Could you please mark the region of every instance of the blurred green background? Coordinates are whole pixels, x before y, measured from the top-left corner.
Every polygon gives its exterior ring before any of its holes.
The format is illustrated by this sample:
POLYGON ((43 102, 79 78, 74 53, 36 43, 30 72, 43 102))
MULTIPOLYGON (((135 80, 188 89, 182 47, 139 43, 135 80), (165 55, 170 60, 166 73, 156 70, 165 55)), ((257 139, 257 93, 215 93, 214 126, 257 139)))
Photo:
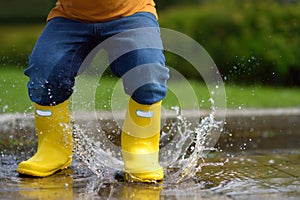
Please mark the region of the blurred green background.
MULTIPOLYGON (((266 0, 262 1, 254 0, 156 0, 161 27, 172 29, 186 34, 197 41, 205 48, 217 65, 225 81, 229 107, 283 107, 300 106, 300 1, 292 0, 266 0)), ((44 27, 47 14, 55 4, 55 0, 0 0, 0 7, 0 112, 11 112, 24 110, 30 103, 26 94, 26 78, 22 74, 23 69, 27 66, 27 60, 36 40, 44 27), (17 99, 20 95, 25 102, 25 106, 18 102, 14 103, 5 99, 12 97, 17 99)), ((202 80, 189 63, 180 57, 166 52, 167 65, 172 66, 187 78, 198 84, 202 85, 202 80)))

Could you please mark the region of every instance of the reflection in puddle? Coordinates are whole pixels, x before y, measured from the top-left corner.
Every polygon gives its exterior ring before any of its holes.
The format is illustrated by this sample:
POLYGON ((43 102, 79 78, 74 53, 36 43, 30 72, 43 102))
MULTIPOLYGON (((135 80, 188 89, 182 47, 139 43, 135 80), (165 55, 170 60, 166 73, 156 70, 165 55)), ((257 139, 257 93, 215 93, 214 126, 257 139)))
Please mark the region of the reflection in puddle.
POLYGON ((57 173, 51 176, 43 178, 21 177, 18 184, 18 188, 20 195, 27 198, 36 199, 72 199, 73 197, 73 179, 71 175, 73 174, 73 170, 69 169, 68 169, 57 173))
MULTIPOLYGON (((283 151, 277 151, 275 155, 271 152, 250 152, 246 155, 231 155, 231 159, 222 166, 206 166, 192 178, 176 184, 167 179, 163 183, 159 184, 124 183, 115 181, 105 182, 97 177, 84 163, 75 160, 70 168, 59 172, 51 176, 43 178, 37 178, 19 177, 16 172, 17 162, 16 157, 7 155, 2 155, 0 164, 0 199, 5 196, 5 199, 108 199, 194 199, 219 199, 220 195, 224 197, 237 198, 251 196, 255 199, 259 199, 263 197, 268 200, 275 192, 280 198, 289 199, 298 199, 300 192, 300 173, 299 169, 300 163, 300 153, 292 150, 287 152, 283 151)), ((213 158, 208 158, 204 161, 208 163, 223 162, 228 159, 226 155, 219 153, 213 158)))
POLYGON ((80 131, 75 134, 75 156, 71 167, 48 177, 42 178, 19 177, 16 171, 18 162, 31 155, 32 151, 27 151, 21 155, 16 155, 0 150, 0 198, 11 199, 116 199, 198 199, 202 198, 213 199, 219 199, 222 195, 222 199, 246 197, 250 195, 255 199, 262 197, 269 199, 272 194, 280 192, 280 198, 295 199, 300 196, 300 154, 299 150, 277 150, 276 152, 259 150, 255 152, 245 151, 231 154, 215 151, 205 156, 205 151, 213 149, 206 149, 203 145, 209 132, 218 126, 211 115, 204 119, 198 128, 193 131, 189 130, 189 123, 179 116, 176 122, 173 122, 165 129, 177 134, 168 135, 168 131, 163 134, 165 141, 172 140, 170 143, 166 142, 162 148, 162 161, 165 168, 166 177, 163 183, 159 184, 125 183, 118 182, 112 178, 115 170, 122 170, 121 151, 119 145, 113 145, 106 135, 98 134, 96 140, 90 139, 85 133, 80 131), (193 138, 188 138, 184 133, 188 133, 193 138), (177 144, 181 144, 180 148, 175 148, 177 144))

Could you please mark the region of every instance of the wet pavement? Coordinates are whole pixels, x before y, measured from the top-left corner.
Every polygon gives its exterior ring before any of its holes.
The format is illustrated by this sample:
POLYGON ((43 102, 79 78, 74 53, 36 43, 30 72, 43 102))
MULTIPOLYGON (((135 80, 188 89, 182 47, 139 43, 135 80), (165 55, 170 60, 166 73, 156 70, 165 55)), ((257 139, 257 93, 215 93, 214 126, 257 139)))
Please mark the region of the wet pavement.
POLYGON ((300 154, 299 150, 289 150, 266 151, 262 150, 242 153, 245 155, 239 155, 229 159, 228 163, 221 167, 204 167, 202 173, 201 178, 205 180, 210 180, 212 177, 211 185, 209 190, 226 197, 230 199, 289 199, 300 199, 300 154))
POLYGON ((0 116, 1 127, 0 142, 0 199, 117 199, 148 200, 165 199, 169 200, 182 199, 216 199, 221 200, 234 199, 274 199, 285 199, 296 200, 300 199, 300 119, 299 109, 286 111, 279 111, 267 113, 254 111, 248 113, 230 113, 224 132, 220 137, 217 145, 219 152, 211 152, 205 160, 205 166, 192 178, 180 183, 176 183, 168 178, 168 174, 173 169, 166 169, 166 180, 160 184, 144 184, 117 182, 113 180, 107 181, 102 181, 84 164, 75 158, 70 168, 61 171, 51 176, 43 178, 20 177, 16 171, 18 163, 34 153, 36 145, 36 139, 32 129, 32 121, 25 120, 21 117, 12 116, 7 122, 7 116, 0 116))
POLYGON ((165 199, 227 199, 300 199, 300 150, 293 150, 285 149, 273 151, 268 150, 246 151, 237 154, 213 153, 204 161, 208 164, 192 179, 181 183, 175 184, 166 176, 164 183, 158 184, 148 184, 124 183, 115 181, 107 182, 100 182, 96 176, 82 163, 75 160, 70 168, 59 172, 51 176, 44 178, 21 177, 17 174, 16 169, 18 160, 17 156, 7 155, 1 157, 0 184, 0 199, 142 199, 146 200, 165 199), (214 166, 215 163, 223 163, 223 165, 214 166))

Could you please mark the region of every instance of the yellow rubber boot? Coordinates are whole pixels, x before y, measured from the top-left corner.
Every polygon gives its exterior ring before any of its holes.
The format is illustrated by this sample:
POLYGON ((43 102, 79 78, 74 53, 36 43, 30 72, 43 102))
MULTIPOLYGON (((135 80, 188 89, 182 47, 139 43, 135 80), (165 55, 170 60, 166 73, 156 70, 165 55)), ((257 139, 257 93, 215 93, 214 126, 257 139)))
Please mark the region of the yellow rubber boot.
POLYGON ((121 137, 121 144, 125 170, 126 177, 125 177, 128 181, 141 182, 155 182, 162 181, 164 177, 163 167, 159 163, 159 150, 160 128, 161 105, 161 101, 151 105, 143 105, 136 102, 132 99, 130 99, 128 108, 123 126, 121 137))
POLYGON ((42 177, 48 176, 54 173, 59 170, 67 167, 71 164, 72 160, 72 150, 73 146, 72 135, 72 129, 69 109, 68 108, 68 100, 58 105, 52 106, 41 106, 37 104, 34 104, 34 112, 35 120, 36 132, 38 136, 38 146, 36 154, 32 157, 26 161, 21 162, 18 166, 17 171, 21 174, 29 175, 33 176, 42 177))

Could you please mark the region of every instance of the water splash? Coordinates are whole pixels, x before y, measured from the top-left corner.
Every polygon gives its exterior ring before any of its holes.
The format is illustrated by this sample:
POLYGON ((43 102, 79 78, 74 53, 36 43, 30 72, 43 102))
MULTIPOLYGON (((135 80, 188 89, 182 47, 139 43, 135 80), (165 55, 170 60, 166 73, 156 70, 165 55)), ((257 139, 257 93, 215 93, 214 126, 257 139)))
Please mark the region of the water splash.
MULTIPOLYGON (((207 164, 205 161, 206 154, 211 151, 217 151, 217 149, 208 145, 211 136, 215 131, 219 131, 222 123, 215 120, 216 110, 212 105, 212 112, 207 116, 203 117, 198 125, 194 128, 190 127, 191 123, 185 118, 180 114, 180 110, 177 106, 175 109, 177 112, 177 121, 172 125, 177 131, 178 136, 178 141, 175 142, 177 146, 173 149, 181 149, 177 152, 176 156, 172 156, 173 160, 172 164, 166 167, 172 169, 172 173, 170 173, 168 179, 172 182, 179 183, 195 177, 196 173, 200 172, 202 167, 208 165, 222 165, 222 163, 207 164)), ((211 98, 210 101, 213 106, 213 101, 211 98)))
MULTIPOLYGON (((216 121, 216 109, 213 105, 213 100, 209 99, 212 105, 212 110, 208 116, 202 117, 199 123, 196 127, 192 128, 190 123, 181 113, 179 107, 173 107, 173 109, 176 113, 176 119, 172 122, 164 125, 164 127, 161 136, 160 164, 166 169, 165 183, 178 183, 195 178, 196 173, 200 172, 202 167, 208 165, 223 165, 223 163, 205 163, 205 158, 208 152, 217 150, 209 144, 214 133, 221 130, 222 121, 216 121)), ((109 134, 98 129, 98 136, 97 141, 89 137, 88 129, 80 126, 76 124, 74 134, 74 152, 75 156, 85 163, 98 177, 101 180, 105 182, 115 182, 114 177, 116 170, 123 170, 123 162, 121 156, 121 151, 120 147, 116 145, 109 140, 109 134)))
POLYGON ((87 133, 88 129, 84 129, 78 125, 74 124, 74 146, 73 150, 76 157, 86 164, 90 170, 96 174, 101 180, 111 181, 116 170, 120 170, 123 169, 123 164, 120 159, 115 156, 116 151, 112 151, 111 148, 105 148, 104 143, 110 143, 104 139, 100 142, 96 142, 91 138, 89 138, 87 133))

